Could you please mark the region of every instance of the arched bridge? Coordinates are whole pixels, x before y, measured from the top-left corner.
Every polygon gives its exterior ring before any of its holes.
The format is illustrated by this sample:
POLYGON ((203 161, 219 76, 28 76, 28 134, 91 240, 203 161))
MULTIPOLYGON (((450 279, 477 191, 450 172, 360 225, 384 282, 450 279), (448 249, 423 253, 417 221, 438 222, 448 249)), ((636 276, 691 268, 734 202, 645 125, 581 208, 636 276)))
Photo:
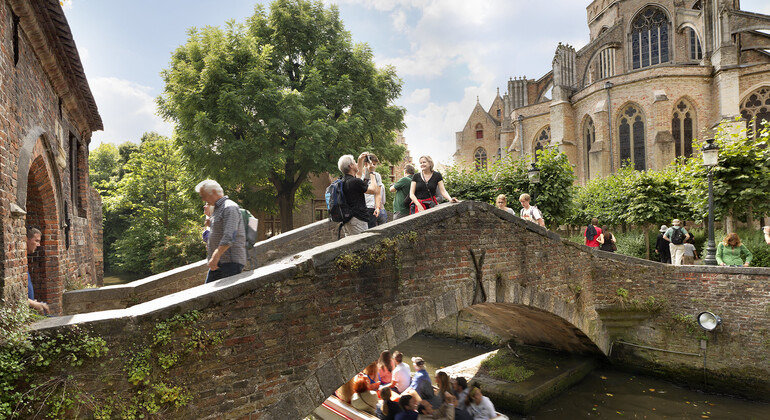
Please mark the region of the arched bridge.
MULTIPOLYGON (((770 337, 765 327, 770 319, 770 270, 691 267, 675 267, 590 249, 561 239, 558 235, 480 202, 441 205, 425 213, 393 222, 362 234, 310 249, 254 271, 122 309, 48 319, 35 325, 39 331, 77 324, 105 338, 111 349, 112 364, 91 368, 119 370, 121 358, 128 360, 160 321, 194 310, 201 314, 197 326, 219 337, 198 357, 184 359, 168 368, 166 375, 189 389, 193 401, 172 415, 181 418, 258 418, 262 420, 301 419, 385 349, 392 349, 422 329, 465 308, 487 323, 497 334, 527 343, 547 344, 564 350, 609 356, 611 360, 653 371, 675 373, 679 379, 703 378, 703 351, 708 353, 709 384, 730 384, 738 393, 768 395, 770 337), (693 329, 692 314, 708 309, 722 315, 725 324, 709 336, 693 329), (702 351, 700 338, 717 338, 706 349, 702 351)), ((97 379, 83 380, 81 387, 97 396, 130 391, 130 387, 97 379)), ((181 331, 178 340, 190 339, 181 331)))

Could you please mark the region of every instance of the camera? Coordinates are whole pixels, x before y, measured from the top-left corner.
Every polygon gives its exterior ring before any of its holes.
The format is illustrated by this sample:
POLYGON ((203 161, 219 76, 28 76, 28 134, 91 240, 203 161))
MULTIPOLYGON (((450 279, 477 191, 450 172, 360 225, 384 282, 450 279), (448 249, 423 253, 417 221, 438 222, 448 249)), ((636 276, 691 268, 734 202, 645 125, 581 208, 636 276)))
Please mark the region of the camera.
POLYGON ((366 156, 365 154, 365 162, 367 163, 371 163, 370 156, 368 153, 366 156))

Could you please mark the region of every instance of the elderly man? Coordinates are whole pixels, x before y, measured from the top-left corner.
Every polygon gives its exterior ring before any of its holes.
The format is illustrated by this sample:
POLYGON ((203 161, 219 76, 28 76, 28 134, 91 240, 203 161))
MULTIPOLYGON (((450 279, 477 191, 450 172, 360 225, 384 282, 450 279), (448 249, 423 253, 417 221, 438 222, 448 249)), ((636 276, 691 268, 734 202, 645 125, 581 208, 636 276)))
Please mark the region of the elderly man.
POLYGON ((242 217, 237 204, 224 195, 221 186, 214 180, 205 180, 196 185, 195 190, 200 196, 203 201, 214 208, 210 220, 210 231, 207 247, 208 272, 205 284, 240 273, 247 262, 245 232, 242 217))
POLYGON ((672 261, 673 265, 682 265, 682 262, 685 249, 684 244, 690 236, 690 235, 685 228, 680 226, 681 222, 678 218, 672 221, 672 227, 668 228, 663 238, 668 241, 672 261))
MULTIPOLYGON (((366 204, 365 194, 379 194, 379 189, 375 174, 369 161, 366 160, 368 153, 362 153, 359 157, 358 162, 355 161, 352 155, 343 155, 338 161, 338 167, 344 176, 343 191, 345 199, 352 212, 353 217, 349 221, 344 223, 342 227, 342 231, 345 236, 348 236, 361 233, 368 229, 369 217, 366 204), (363 167, 369 175, 369 183, 358 177, 360 167, 363 167)), ((379 216, 379 207, 372 210, 375 218, 379 216)))
MULTIPOLYGON (((28 268, 28 302, 29 306, 42 314, 46 315, 50 313, 50 309, 46 303, 35 300, 35 295, 30 273, 28 268)), ((41 242, 41 231, 34 227, 28 227, 26 236, 27 250, 27 255, 30 256, 35 253, 41 242)))

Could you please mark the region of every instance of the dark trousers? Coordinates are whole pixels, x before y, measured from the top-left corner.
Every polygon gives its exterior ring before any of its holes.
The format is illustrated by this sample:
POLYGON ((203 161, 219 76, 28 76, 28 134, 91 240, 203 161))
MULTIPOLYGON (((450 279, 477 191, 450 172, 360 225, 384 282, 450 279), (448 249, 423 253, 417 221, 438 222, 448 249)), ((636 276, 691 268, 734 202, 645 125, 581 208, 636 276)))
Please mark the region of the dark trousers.
POLYGON ((205 283, 211 282, 228 277, 241 273, 243 269, 243 265, 238 263, 219 263, 219 270, 209 270, 207 276, 205 283))
POLYGON ((367 208, 367 213, 369 217, 367 222, 368 224, 368 228, 373 228, 377 226, 377 217, 374 216, 374 208, 367 208))

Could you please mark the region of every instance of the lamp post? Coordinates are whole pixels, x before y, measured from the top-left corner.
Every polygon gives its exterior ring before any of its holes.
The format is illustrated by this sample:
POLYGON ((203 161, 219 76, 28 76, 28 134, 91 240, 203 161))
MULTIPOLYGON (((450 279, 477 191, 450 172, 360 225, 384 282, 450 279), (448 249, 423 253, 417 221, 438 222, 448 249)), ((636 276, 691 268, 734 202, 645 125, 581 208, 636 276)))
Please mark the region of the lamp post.
POLYGON ((707 140, 707 144, 702 148, 703 164, 707 169, 708 173, 708 235, 707 254, 704 260, 705 265, 717 266, 716 253, 716 246, 714 238, 714 220, 713 179, 712 169, 719 164, 718 163, 719 148, 715 143, 713 138, 707 140))
POLYGON ((536 187, 540 182, 540 171, 535 162, 532 162, 531 167, 527 172, 528 179, 531 185, 533 183, 532 203, 534 206, 536 197, 536 187))

